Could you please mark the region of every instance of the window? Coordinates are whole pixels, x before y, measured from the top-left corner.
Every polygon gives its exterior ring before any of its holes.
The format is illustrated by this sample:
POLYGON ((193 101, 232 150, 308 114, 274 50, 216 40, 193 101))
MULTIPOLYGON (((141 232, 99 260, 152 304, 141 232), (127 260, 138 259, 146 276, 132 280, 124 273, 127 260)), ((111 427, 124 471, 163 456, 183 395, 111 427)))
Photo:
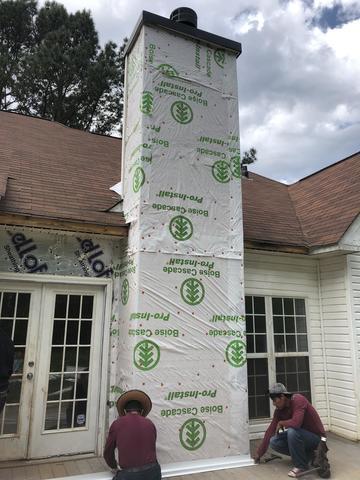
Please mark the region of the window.
POLYGON ((246 296, 245 303, 248 364, 249 410, 250 420, 270 417, 270 401, 267 395, 268 386, 275 382, 285 383, 289 391, 299 392, 311 400, 309 360, 305 305, 305 300, 297 298, 287 298, 256 296, 246 296))

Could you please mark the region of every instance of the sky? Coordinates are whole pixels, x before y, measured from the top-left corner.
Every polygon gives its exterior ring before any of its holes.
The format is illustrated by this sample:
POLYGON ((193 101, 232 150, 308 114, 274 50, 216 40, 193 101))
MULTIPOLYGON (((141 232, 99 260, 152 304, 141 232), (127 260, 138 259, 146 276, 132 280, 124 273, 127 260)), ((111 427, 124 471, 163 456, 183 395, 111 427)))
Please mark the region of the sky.
POLYGON ((91 11, 102 43, 111 40, 119 44, 125 37, 130 35, 142 10, 147 10, 166 17, 177 7, 185 6, 196 10, 198 18, 198 28, 241 42, 243 51, 237 62, 241 151, 245 151, 252 147, 256 148, 258 161, 249 168, 257 173, 289 184, 360 150, 360 0, 188 0, 184 1, 162 0, 56 0, 65 5, 69 12, 86 9, 91 11))

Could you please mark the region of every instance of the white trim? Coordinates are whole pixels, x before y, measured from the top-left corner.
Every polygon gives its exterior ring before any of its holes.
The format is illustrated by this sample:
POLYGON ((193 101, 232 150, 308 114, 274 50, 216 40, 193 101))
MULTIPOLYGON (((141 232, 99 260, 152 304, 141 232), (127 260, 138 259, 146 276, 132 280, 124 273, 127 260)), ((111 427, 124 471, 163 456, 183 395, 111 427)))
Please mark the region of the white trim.
MULTIPOLYGON (((175 463, 162 466, 162 478, 168 478, 176 476, 228 469, 253 466, 254 462, 248 454, 243 456, 238 456, 214 458, 210 459, 175 463)), ((110 472, 99 472, 99 473, 71 476, 59 478, 57 480, 111 480, 114 475, 110 472)))
POLYGON ((111 285, 111 278, 87 277, 43 274, 17 273, 8 273, 0 272, 0 280, 17 281, 22 281, 42 283, 68 284, 72 284, 95 285, 104 286, 111 285))
POLYGON ((323 367, 325 386, 325 391, 327 414, 327 426, 328 430, 331 430, 331 418, 330 411, 329 390, 328 381, 327 362, 326 347, 325 334, 324 317, 323 312, 322 289, 321 281, 320 262, 321 261, 317 260, 317 278, 318 290, 319 312, 320 323, 321 337, 322 353, 323 361, 323 367))
POLYGON ((359 383, 360 375, 357 358, 357 353, 355 347, 357 341, 356 336, 355 314, 354 307, 354 302, 352 284, 352 280, 351 259, 348 254, 346 261, 345 283, 346 287, 346 295, 347 307, 350 318, 349 321, 349 334, 351 342, 350 343, 350 349, 353 367, 354 385, 354 391, 356 400, 357 410, 357 439, 360 440, 360 387, 359 383))
POLYGON ((99 409, 98 436, 97 449, 97 454, 101 456, 103 452, 108 422, 107 423, 108 418, 107 403, 109 387, 109 378, 108 374, 109 370, 110 354, 110 327, 112 308, 112 283, 110 280, 105 287, 104 292, 104 302, 103 325, 102 350, 101 367, 101 376, 99 401, 99 409))

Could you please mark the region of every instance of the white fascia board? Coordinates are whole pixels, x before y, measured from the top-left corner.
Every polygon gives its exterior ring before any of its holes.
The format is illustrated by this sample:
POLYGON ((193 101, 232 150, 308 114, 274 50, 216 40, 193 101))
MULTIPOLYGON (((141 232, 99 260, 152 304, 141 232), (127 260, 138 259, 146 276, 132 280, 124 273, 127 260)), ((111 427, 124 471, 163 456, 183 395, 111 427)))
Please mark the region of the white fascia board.
POLYGON ((345 253, 360 252, 360 213, 352 223, 338 243, 332 246, 315 248, 311 250, 310 255, 318 255, 328 253, 345 253))

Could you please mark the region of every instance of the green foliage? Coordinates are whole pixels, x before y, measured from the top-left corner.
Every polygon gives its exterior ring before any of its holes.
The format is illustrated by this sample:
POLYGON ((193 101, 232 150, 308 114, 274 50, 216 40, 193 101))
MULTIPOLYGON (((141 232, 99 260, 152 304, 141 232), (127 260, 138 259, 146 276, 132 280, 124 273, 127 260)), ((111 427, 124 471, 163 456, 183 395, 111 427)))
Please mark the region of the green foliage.
POLYGON ((245 151, 242 157, 241 163, 242 165, 246 165, 254 163, 256 160, 257 162, 257 152, 255 148, 251 148, 247 151, 245 151))
POLYGON ((0 107, 57 121, 71 127, 107 134, 120 128, 123 102, 123 53, 125 45, 118 47, 114 42, 108 42, 104 47, 100 47, 97 33, 90 12, 84 10, 69 14, 63 5, 53 2, 48 2, 38 11, 35 0, 0 0, 0 65, 5 64, 7 75, 0 73, 0 107), (5 40, 8 29, 11 34, 12 48, 5 40))

